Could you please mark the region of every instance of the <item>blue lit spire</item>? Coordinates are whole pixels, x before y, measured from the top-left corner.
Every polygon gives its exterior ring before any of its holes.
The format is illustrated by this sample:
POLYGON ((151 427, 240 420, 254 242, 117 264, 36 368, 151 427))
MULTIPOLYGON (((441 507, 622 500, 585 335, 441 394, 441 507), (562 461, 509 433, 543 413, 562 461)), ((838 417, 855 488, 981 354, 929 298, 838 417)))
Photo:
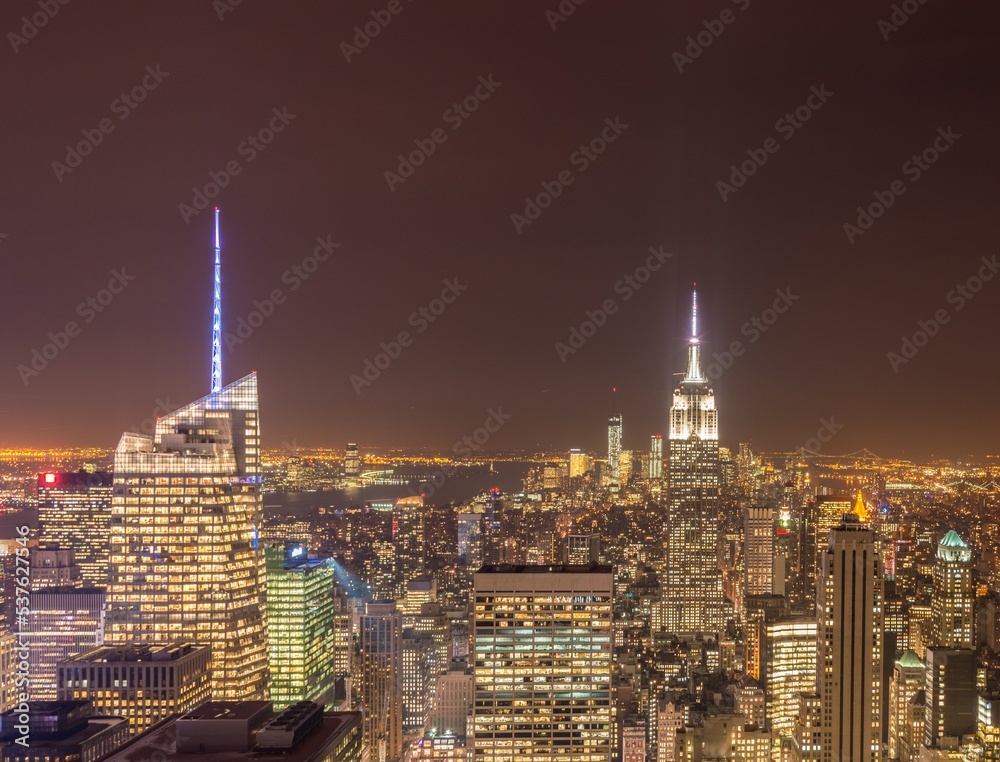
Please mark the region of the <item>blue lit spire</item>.
POLYGON ((221 247, 219 227, 219 208, 215 206, 215 256, 212 350, 212 364, 211 393, 221 392, 222 384, 221 357, 221 247))

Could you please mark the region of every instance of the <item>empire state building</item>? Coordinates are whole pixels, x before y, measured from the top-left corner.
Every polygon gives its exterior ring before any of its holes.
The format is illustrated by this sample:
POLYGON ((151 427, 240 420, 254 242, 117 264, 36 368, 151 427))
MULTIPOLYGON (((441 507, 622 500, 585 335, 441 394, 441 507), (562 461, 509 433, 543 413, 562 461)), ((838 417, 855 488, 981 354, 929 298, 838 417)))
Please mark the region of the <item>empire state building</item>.
POLYGON ((694 291, 692 299, 692 334, 689 342, 687 372, 673 395, 669 418, 668 508, 664 572, 661 580, 663 626, 666 631, 678 635, 706 634, 716 636, 725 626, 722 581, 717 556, 719 484, 718 414, 714 393, 702 371, 697 326, 697 295, 694 291))

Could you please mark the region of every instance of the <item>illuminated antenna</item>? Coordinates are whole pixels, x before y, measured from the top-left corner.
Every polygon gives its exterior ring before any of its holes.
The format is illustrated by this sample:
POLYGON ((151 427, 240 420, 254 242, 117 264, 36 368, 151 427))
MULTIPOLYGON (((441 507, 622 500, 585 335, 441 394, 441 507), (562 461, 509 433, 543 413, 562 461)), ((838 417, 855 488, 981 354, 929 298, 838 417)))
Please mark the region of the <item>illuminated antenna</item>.
POLYGON ((213 324, 212 347, 211 393, 221 392, 222 384, 221 361, 221 249, 219 219, 220 212, 219 208, 215 206, 215 257, 214 280, 213 324))
POLYGON ((697 300, 696 281, 693 285, 694 288, 692 296, 692 335, 691 337, 692 343, 697 343, 697 300))

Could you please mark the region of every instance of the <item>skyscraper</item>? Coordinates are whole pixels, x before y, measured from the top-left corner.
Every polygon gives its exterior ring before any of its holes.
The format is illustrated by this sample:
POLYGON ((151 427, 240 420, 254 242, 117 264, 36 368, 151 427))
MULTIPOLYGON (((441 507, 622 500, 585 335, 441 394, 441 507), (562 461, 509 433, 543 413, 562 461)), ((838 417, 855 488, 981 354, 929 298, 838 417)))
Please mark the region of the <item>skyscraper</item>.
POLYGON ((30 592, 27 631, 18 634, 18 640, 29 646, 31 700, 55 700, 57 696, 57 663, 83 651, 87 651, 102 644, 106 635, 105 589, 89 587, 50 587, 30 592))
POLYGON ((211 394, 157 420, 153 435, 124 433, 116 449, 110 533, 108 600, 108 644, 188 642, 211 645, 213 698, 229 700, 267 699, 268 663, 263 557, 256 540, 262 521, 262 508, 257 379, 255 372, 223 388, 221 384, 221 309, 219 215, 215 212, 215 296, 213 308, 211 394))
POLYGON ((976 685, 976 654, 970 649, 952 649, 940 647, 928 647, 925 652, 925 719, 923 745, 928 748, 958 748, 959 736, 974 733, 978 703, 976 685))
POLYGON ((158 420, 154 436, 124 433, 116 451, 111 525, 108 641, 119 644, 128 642, 163 643, 183 640, 212 646, 213 695, 216 699, 249 700, 267 697, 267 649, 261 553, 255 544, 262 511, 256 374, 252 374, 158 420))
POLYGON ((665 564, 661 580, 664 612, 664 630, 675 634, 718 634, 724 627, 723 589, 717 554, 719 478, 718 440, 718 415, 713 392, 701 368, 699 340, 697 334, 697 300, 693 295, 692 334, 689 344, 687 373, 673 394, 669 423, 670 445, 668 479, 669 509, 668 513, 665 564))
POLYGON ((859 522, 857 516, 848 513, 838 527, 831 530, 827 549, 823 554, 817 593, 817 686, 821 704, 822 747, 820 759, 824 762, 879 762, 881 756, 883 640, 883 570, 874 532, 859 522))
POLYGON ((663 439, 661 434, 651 435, 651 441, 650 456, 647 475, 649 479, 660 479, 662 475, 663 447, 663 439))
POLYGON ((112 475, 106 472, 82 470, 76 473, 48 472, 39 474, 37 481, 41 543, 73 550, 85 585, 104 587, 107 583, 108 559, 108 535, 111 510, 112 475))
POLYGON ((934 566, 934 579, 931 601, 931 645, 954 649, 970 649, 975 647, 973 632, 975 598, 972 577, 972 552, 955 530, 949 530, 938 544, 934 566))
POLYGON ((793 735, 796 717, 799 709, 798 693, 815 693, 817 660, 816 619, 808 617, 795 617, 766 622, 763 627, 764 653, 761 682, 766 692, 767 718, 776 737, 789 738, 793 735))
POLYGON ((345 476, 352 478, 356 478, 360 476, 361 472, 361 462, 358 445, 355 443, 348 443, 346 448, 344 468, 345 476))
POLYGON ((302 700, 326 703, 331 702, 336 676, 335 607, 334 594, 334 564, 332 559, 308 558, 305 546, 290 543, 286 546, 266 549, 267 583, 267 611, 270 687, 270 698, 277 712, 302 700))
POLYGON ((360 679, 361 695, 364 712, 364 743, 370 749, 371 758, 391 762, 398 759, 402 753, 403 695, 402 614, 396 610, 395 602, 383 603, 368 603, 359 623, 360 635, 360 679))
POLYGON ((393 513, 392 536, 396 551, 396 580, 394 597, 398 599, 404 597, 410 582, 423 574, 425 545, 424 526, 424 507, 423 498, 419 496, 400 497, 396 502, 393 513))
MULTIPOLYGON (((925 665, 913 651, 906 651, 895 663, 889 689, 888 759, 904 762, 916 761, 923 736, 923 722, 920 722, 920 733, 915 733, 914 701, 918 693, 923 693, 925 684, 925 665)), ((919 701, 918 710, 921 720, 923 713, 923 701, 919 701)))
POLYGON ((770 595, 773 591, 774 544, 775 532, 774 511, 769 508, 753 506, 744 510, 744 595, 770 595))
POLYGON ((595 762, 609 759, 612 751, 611 662, 612 650, 611 637, 613 574, 609 566, 497 566, 484 566, 475 576, 473 633, 475 706, 473 715, 474 757, 475 762, 508 762, 513 759, 542 762, 595 762))
POLYGON ((609 476, 612 488, 616 487, 621 484, 620 462, 622 447, 622 417, 620 413, 613 413, 609 416, 608 425, 608 462, 609 476))

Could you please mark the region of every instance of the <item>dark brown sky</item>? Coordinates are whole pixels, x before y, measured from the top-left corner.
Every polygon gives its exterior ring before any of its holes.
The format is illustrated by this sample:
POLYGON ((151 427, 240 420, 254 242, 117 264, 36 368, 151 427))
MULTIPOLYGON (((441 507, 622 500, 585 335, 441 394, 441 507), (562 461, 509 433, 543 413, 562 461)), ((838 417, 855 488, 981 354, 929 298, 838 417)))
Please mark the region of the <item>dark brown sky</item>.
POLYGON ((388 2, 243 2, 221 19, 210 0, 148 4, 69 1, 29 40, 12 39, 40 4, 15 0, 0 11, 3 156, 0 256, 4 297, 0 327, 0 445, 115 445, 122 430, 139 426, 161 400, 180 405, 206 393, 209 378, 210 212, 184 220, 178 207, 232 160, 241 170, 221 193, 226 331, 276 288, 286 301, 224 359, 225 380, 259 371, 265 443, 447 447, 481 425, 492 407, 511 416, 487 447, 601 447, 611 386, 618 385, 627 448, 646 448, 649 434, 663 431, 670 390, 683 366, 690 282, 699 281, 703 336, 708 354, 741 340, 745 351, 716 382, 724 444, 750 439, 762 450, 804 445, 830 417, 842 427, 825 452, 873 451, 914 457, 996 452, 999 278, 965 301, 947 295, 995 254, 998 185, 997 8, 992 1, 930 0, 885 40, 877 25, 893 13, 891 2, 584 2, 553 31, 545 12, 559 3, 402 1, 388 26, 348 63, 340 46, 388 2), (564 364, 554 346, 606 299, 615 299, 617 313, 564 364), (358 397, 349 378, 404 329, 413 343, 358 397), (842 226, 895 181, 906 190, 868 231, 850 243, 842 226), (573 180, 535 222, 517 232, 510 216, 564 170, 573 180), (779 148, 745 185, 723 201, 716 184, 771 137, 779 148), (439 127, 445 142, 391 192, 384 173, 439 127), (886 357, 939 309, 948 319, 924 348, 894 371, 886 357), (80 333, 25 385, 18 369, 72 320, 80 333), (672 55, 727 9, 732 23, 680 73, 672 55), (651 245, 674 254, 627 302, 615 283, 644 263, 651 245), (408 318, 455 278, 467 288, 419 335, 408 318), (72 173, 52 166, 104 118, 114 127, 72 173), (770 306, 781 288, 800 297, 756 342, 741 327, 770 306), (571 155, 616 118, 628 126, 583 172, 571 155), (297 290, 284 272, 308 259, 320 235, 341 244, 297 290), (959 136, 917 180, 903 166, 948 127, 959 136), (121 269, 134 278, 99 314, 77 310, 121 269), (778 120, 807 102, 812 87, 833 93, 792 136, 778 120), (475 93, 479 77, 500 83, 457 130, 452 104, 475 93), (258 154, 240 144, 269 124, 276 107, 295 116, 258 154), (146 67, 168 73, 133 111, 116 99, 148 78, 146 67))

